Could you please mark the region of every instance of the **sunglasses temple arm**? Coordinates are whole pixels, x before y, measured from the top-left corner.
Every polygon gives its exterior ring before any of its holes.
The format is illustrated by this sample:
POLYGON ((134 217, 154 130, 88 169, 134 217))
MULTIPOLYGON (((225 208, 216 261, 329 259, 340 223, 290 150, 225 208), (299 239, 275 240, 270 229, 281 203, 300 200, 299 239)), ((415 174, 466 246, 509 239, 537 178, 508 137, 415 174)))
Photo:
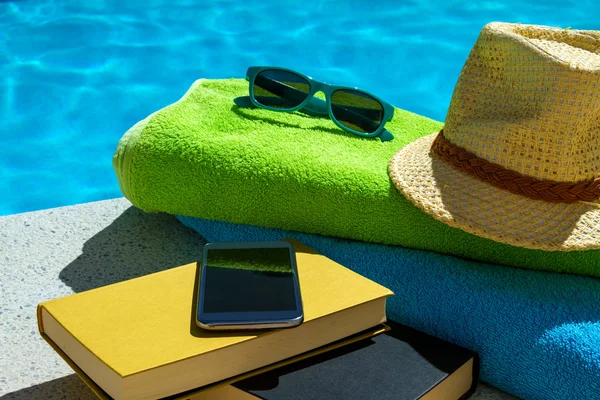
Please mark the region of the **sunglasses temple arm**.
POLYGON ((386 141, 390 141, 394 139, 394 135, 386 129, 382 129, 384 130, 380 133, 379 137, 382 142, 386 141))

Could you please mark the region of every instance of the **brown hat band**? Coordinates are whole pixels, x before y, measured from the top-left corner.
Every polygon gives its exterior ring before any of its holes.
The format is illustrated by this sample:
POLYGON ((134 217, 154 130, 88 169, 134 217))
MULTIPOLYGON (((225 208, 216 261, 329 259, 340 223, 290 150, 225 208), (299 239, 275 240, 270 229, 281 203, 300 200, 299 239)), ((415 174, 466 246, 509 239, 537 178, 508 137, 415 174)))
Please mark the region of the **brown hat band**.
POLYGON ((540 180, 520 174, 488 161, 473 154, 464 149, 449 142, 444 136, 442 129, 436 137, 431 147, 432 152, 461 171, 468 173, 499 188, 534 199, 539 199, 551 202, 559 202, 570 203, 578 201, 591 201, 600 198, 600 178, 596 178, 590 181, 576 183, 564 182, 558 182, 550 180, 540 180))

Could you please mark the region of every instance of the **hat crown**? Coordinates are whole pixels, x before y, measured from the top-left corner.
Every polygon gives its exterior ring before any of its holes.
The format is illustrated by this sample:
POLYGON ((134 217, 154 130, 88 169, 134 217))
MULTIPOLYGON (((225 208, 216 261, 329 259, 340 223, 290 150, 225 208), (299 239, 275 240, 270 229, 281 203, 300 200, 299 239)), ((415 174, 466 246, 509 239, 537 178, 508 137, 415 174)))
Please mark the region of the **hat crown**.
POLYGON ((593 31, 569 30, 539 26, 501 23, 490 23, 484 27, 463 68, 454 91, 444 127, 444 134, 448 141, 492 163, 537 179, 564 182, 580 182, 597 178, 600 174, 600 33, 593 31))

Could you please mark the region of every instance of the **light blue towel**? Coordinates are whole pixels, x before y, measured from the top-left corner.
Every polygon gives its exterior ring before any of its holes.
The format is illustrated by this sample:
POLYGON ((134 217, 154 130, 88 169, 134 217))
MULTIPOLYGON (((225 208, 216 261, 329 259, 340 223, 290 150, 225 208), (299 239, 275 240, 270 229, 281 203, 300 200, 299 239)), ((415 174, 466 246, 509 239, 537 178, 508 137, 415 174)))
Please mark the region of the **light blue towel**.
POLYGON ((527 399, 600 399, 600 279, 562 274, 524 270, 474 262, 435 253, 261 227, 178 216, 179 220, 202 235, 207 241, 247 241, 278 240, 286 237, 295 238, 312 248, 365 276, 386 286, 396 293, 388 302, 388 316, 395 320, 478 352, 481 358, 481 379, 511 394, 527 399))

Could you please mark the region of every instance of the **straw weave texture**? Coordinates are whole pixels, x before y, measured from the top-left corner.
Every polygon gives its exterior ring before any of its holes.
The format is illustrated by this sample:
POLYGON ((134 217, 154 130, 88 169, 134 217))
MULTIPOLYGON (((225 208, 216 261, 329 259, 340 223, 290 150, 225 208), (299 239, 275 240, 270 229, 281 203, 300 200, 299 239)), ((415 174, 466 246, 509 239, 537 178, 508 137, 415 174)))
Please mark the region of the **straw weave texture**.
POLYGON ((442 130, 437 135, 432 145, 431 150, 434 154, 461 170, 476 176, 500 188, 535 199, 539 199, 554 202, 563 202, 567 203, 581 200, 586 201, 592 201, 600 198, 600 177, 590 181, 585 181, 577 183, 565 182, 558 182, 550 180, 538 180, 532 177, 525 176, 479 157, 446 140, 442 130))
MULTIPOLYGON (((488 162, 537 180, 574 183, 589 182, 600 176, 600 32, 571 30, 530 25, 491 23, 484 27, 467 60, 456 85, 447 115, 443 134, 447 141, 488 162)), ((390 164, 390 175, 394 183, 403 194, 426 212, 448 224, 487 238, 518 246, 537 249, 569 251, 600 248, 600 206, 580 201, 564 204, 533 199, 498 188, 464 171, 460 171, 430 152, 434 137, 427 137, 403 148, 393 158, 390 164)))
POLYGON ((484 28, 465 65, 455 89, 446 119, 445 134, 449 141, 481 157, 527 176, 558 181, 577 182, 596 178, 600 169, 600 60, 600 32, 561 30, 535 26, 523 26, 507 24, 490 24, 484 28))

